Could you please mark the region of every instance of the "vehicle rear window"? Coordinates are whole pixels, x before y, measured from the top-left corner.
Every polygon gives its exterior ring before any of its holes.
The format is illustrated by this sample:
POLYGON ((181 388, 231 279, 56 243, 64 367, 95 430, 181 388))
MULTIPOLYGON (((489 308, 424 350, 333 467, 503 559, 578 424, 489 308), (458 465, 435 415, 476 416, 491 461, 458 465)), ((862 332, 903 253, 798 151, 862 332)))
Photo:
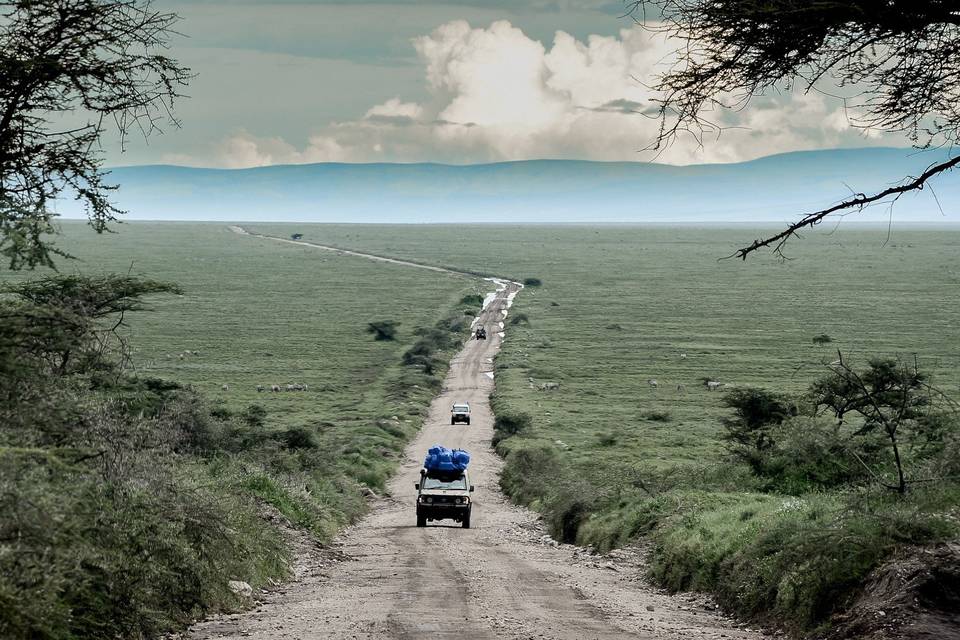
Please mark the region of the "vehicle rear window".
POLYGON ((469 406, 467 405, 454 405, 453 407, 453 411, 458 412, 468 412, 469 410, 469 406))

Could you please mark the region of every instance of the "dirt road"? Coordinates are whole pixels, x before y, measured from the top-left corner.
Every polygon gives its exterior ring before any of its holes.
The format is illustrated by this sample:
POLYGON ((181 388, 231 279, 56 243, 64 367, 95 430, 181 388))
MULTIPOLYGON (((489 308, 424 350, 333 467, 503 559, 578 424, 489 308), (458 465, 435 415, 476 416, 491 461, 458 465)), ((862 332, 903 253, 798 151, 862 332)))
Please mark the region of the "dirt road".
MULTIPOLYGON (((262 605, 244 614, 219 617, 194 626, 188 637, 198 639, 231 638, 316 638, 355 639, 456 638, 461 640, 494 638, 597 639, 630 638, 685 639, 762 637, 716 614, 712 606, 701 598, 662 595, 644 584, 642 560, 637 552, 619 552, 610 557, 598 557, 570 545, 558 545, 546 536, 533 512, 511 505, 498 489, 497 480, 503 461, 490 449, 493 423, 488 397, 493 388, 492 361, 502 339, 494 329, 486 341, 471 340, 453 360, 442 391, 432 403, 426 425, 406 450, 404 463, 390 484, 390 497, 377 500, 366 519, 341 533, 332 549, 321 550, 302 541, 298 559, 298 580, 257 597, 262 605), (467 449, 472 454, 471 475, 476 488, 471 530, 451 522, 415 528, 415 484, 426 450, 435 443, 467 449), (469 402, 472 408, 472 425, 449 425, 449 410, 453 402, 469 402)), ((505 284, 481 315, 482 324, 496 328, 517 285, 505 284)))

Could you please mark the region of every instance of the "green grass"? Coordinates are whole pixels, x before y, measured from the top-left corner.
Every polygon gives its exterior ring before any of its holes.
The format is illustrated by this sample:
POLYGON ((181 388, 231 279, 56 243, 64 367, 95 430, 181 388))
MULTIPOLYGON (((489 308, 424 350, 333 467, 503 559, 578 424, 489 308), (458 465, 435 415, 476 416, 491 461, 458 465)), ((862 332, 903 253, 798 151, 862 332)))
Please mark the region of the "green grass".
MULTIPOLYGON (((710 589, 730 608, 754 617, 774 618, 800 630, 819 624, 846 599, 866 573, 899 545, 957 537, 953 487, 920 487, 905 499, 837 492, 792 497, 763 493, 756 477, 726 462, 720 438, 721 393, 706 390, 703 379, 794 394, 803 392, 841 349, 846 359, 862 366, 870 356, 915 356, 936 385, 955 399, 960 398, 960 309, 954 295, 959 284, 960 231, 895 229, 888 243, 885 230, 843 227, 834 233, 816 232, 788 246, 789 262, 758 254, 745 262, 721 259, 759 234, 751 229, 535 227, 387 227, 356 225, 295 225, 308 241, 541 283, 523 290, 510 314, 525 321, 511 325, 497 364, 496 412, 503 417, 530 416, 530 424, 516 430, 512 419, 497 431, 498 449, 508 459, 501 485, 517 500, 542 511, 556 535, 606 550, 644 536, 654 544, 652 576, 671 589, 710 589), (539 390, 544 382, 559 382, 557 390, 539 390)), ((256 225, 260 232, 288 235, 290 225, 256 225)))
MULTIPOLYGON (((757 235, 756 230, 554 227, 291 225, 257 224, 251 230, 283 237, 302 231, 304 240, 531 282, 517 299, 503 350, 497 359, 497 389, 498 449, 508 460, 501 483, 513 498, 542 511, 556 535, 604 550, 644 537, 653 544, 652 576, 671 589, 710 589, 731 609, 804 629, 820 623, 885 555, 907 541, 920 544, 957 536, 953 486, 921 488, 902 501, 873 493, 832 492, 791 497, 765 493, 755 477, 725 461, 720 435, 721 393, 706 391, 702 379, 798 394, 841 349, 850 361, 862 363, 870 356, 915 356, 937 385, 955 398, 960 396, 960 308, 955 302, 960 231, 896 229, 888 244, 885 230, 842 228, 834 234, 820 232, 790 245, 791 262, 763 256, 718 262, 757 235), (815 345, 813 338, 826 334, 832 342, 815 345), (560 384, 555 390, 539 390, 546 381, 560 384)), ((185 297, 157 301, 155 313, 137 315, 132 335, 138 371, 195 385, 216 401, 224 414, 239 414, 255 402, 268 410, 257 455, 228 455, 212 464, 208 473, 267 502, 324 538, 362 511, 355 483, 382 489, 401 445, 415 430, 443 368, 429 376, 400 362, 414 343, 431 358, 442 339, 416 334, 484 290, 476 281, 234 235, 221 225, 129 224, 118 235, 99 239, 71 225, 65 247, 84 259, 63 269, 132 271, 180 283, 185 297), (365 328, 380 321, 399 321, 397 341, 375 341, 365 328), (256 393, 255 385, 308 383, 309 392, 256 393), (290 429, 309 428, 307 449, 282 446, 290 429)))
POLYGON ((97 236, 76 224, 65 225, 67 237, 60 243, 80 261, 60 261, 61 272, 129 271, 178 283, 185 291, 182 297, 156 300, 151 313, 140 314, 130 324, 135 366, 140 373, 188 383, 236 411, 255 402, 267 408, 272 426, 328 422, 338 424, 383 414, 384 365, 395 365, 403 351, 416 339, 415 328, 431 325, 465 295, 482 290, 484 285, 466 279, 326 253, 234 234, 221 224, 160 224, 130 223, 118 226, 116 235, 97 236), (396 342, 376 342, 365 330, 370 321, 393 320, 399 322, 396 342), (307 383, 308 392, 257 393, 256 385, 307 383), (179 355, 199 350, 200 356, 179 355))
MULTIPOLYGON (((537 430, 545 439, 562 439, 570 448, 565 455, 580 463, 594 460, 596 432, 616 431, 626 456, 606 450, 603 457, 612 464, 630 460, 638 450, 649 465, 696 463, 716 453, 721 393, 707 393, 700 380, 708 376, 725 383, 799 392, 835 358, 837 348, 854 361, 879 354, 915 354, 940 387, 956 394, 960 389, 960 308, 950 296, 960 282, 954 256, 960 252, 960 231, 894 230, 892 241, 885 246, 886 231, 841 229, 832 235, 817 233, 788 247, 793 260, 783 263, 761 254, 745 262, 719 259, 756 234, 755 230, 555 227, 390 227, 359 225, 296 225, 305 240, 516 278, 540 277, 543 285, 521 292, 511 313, 527 315, 529 322, 512 325, 498 364, 497 393, 514 408, 536 415, 537 430), (559 391, 541 392, 529 388, 531 376, 535 383, 559 381, 559 391), (830 345, 814 345, 812 337, 825 333, 833 337, 830 345), (670 422, 647 419, 654 412, 670 413, 670 422), (647 379, 658 379, 658 389, 650 388, 647 379)), ((292 226, 256 225, 258 231, 287 236, 292 226)))

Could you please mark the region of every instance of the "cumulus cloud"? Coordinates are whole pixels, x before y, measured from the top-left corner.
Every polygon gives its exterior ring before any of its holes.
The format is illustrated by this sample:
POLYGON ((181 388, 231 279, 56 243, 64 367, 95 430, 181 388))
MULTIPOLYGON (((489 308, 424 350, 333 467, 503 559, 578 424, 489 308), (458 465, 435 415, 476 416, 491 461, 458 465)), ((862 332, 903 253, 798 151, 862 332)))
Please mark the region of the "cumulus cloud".
MULTIPOLYGON (((225 166, 256 166, 265 164, 334 161, 434 161, 458 163, 546 158, 573 158, 603 160, 646 160, 652 155, 640 153, 657 135, 656 94, 642 82, 665 70, 671 58, 672 44, 640 28, 624 29, 616 36, 589 36, 585 42, 559 30, 549 48, 506 21, 497 21, 482 29, 461 20, 446 23, 413 41, 431 97, 421 103, 404 101, 398 96, 369 108, 361 118, 327 124, 299 147, 279 138, 258 138, 243 131, 223 142, 219 153, 225 166)), ((680 139, 657 157, 661 161, 681 163, 743 160, 786 150, 828 147, 863 142, 863 136, 849 125, 840 103, 817 93, 781 95, 758 99, 745 110, 717 114, 725 133, 701 146, 694 139, 680 139)))
POLYGON ((403 102, 398 98, 393 98, 382 104, 377 105, 369 109, 365 115, 365 119, 386 118, 404 118, 414 120, 420 117, 423 112, 423 107, 415 103, 407 103, 403 102))

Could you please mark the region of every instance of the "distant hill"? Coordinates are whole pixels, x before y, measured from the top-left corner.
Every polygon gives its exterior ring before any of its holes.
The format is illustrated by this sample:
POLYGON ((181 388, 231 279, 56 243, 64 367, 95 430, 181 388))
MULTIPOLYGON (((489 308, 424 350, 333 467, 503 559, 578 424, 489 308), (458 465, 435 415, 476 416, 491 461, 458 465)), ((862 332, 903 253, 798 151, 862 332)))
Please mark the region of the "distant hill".
MULTIPOLYGON (((131 213, 126 219, 420 223, 450 222, 517 223, 691 223, 782 222, 802 212, 821 208, 849 195, 851 190, 870 192, 922 170, 947 154, 941 151, 922 153, 892 147, 787 153, 742 163, 681 166, 645 163, 538 160, 477 165, 401 164, 322 164, 274 166, 237 170, 192 168, 172 166, 134 166, 113 169, 111 179, 122 185, 115 200, 131 213)), ((944 218, 929 190, 902 198, 894 210, 898 221, 957 223, 960 219, 960 174, 949 174, 935 181, 934 190, 946 214, 944 218)), ((874 207, 867 219, 886 219, 887 207, 874 207)), ((66 216, 77 215, 68 202, 60 210, 66 216)))

